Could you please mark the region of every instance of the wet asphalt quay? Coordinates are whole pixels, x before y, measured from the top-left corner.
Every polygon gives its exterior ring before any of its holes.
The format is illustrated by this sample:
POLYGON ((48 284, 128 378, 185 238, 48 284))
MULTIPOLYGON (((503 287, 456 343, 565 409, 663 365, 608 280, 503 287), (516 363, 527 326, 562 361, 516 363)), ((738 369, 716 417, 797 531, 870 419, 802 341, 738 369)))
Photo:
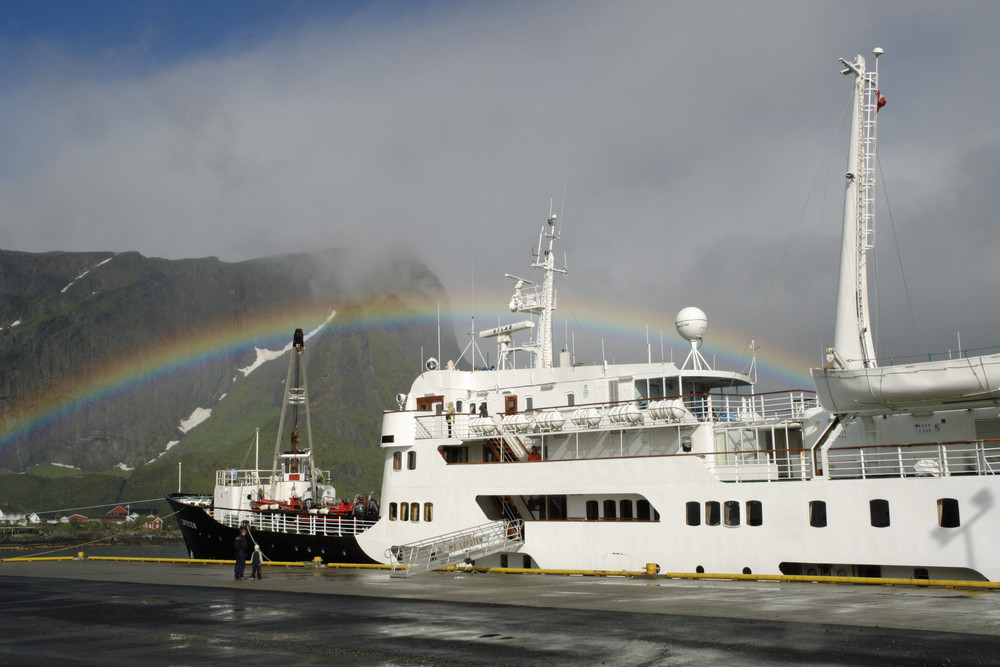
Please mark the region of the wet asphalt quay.
POLYGON ((263 581, 233 581, 231 566, 92 561, 0 563, 0 664, 109 664, 194 665, 237 660, 240 664, 409 665, 682 665, 727 664, 773 665, 998 664, 1000 660, 1000 592, 958 589, 819 584, 608 578, 466 573, 431 573, 401 580, 377 570, 265 567, 263 581))

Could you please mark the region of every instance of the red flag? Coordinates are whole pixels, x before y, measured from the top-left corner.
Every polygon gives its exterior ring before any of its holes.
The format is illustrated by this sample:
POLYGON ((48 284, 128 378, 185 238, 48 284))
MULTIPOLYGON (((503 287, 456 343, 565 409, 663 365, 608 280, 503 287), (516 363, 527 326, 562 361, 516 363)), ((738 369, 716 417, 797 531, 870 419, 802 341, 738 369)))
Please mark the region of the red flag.
POLYGON ((877 103, 877 107, 876 111, 878 112, 886 103, 886 98, 881 95, 880 91, 877 90, 876 93, 877 103))

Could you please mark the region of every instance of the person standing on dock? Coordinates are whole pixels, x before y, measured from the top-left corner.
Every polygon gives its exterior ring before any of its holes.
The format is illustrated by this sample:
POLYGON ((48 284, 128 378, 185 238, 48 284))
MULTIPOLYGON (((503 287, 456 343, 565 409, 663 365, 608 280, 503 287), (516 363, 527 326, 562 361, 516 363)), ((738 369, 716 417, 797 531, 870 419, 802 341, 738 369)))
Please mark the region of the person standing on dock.
POLYGON ((252 569, 251 580, 255 579, 259 580, 262 579, 261 571, 262 555, 259 545, 255 545, 254 550, 251 555, 251 561, 252 569))
POLYGON ((243 580, 249 541, 246 526, 240 528, 240 534, 234 539, 235 562, 234 576, 236 580, 243 580))

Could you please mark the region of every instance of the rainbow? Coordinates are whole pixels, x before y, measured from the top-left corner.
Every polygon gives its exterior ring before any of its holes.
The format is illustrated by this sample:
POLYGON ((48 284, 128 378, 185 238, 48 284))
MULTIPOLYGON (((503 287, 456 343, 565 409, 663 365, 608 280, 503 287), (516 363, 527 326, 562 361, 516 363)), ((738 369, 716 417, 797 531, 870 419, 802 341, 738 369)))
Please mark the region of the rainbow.
MULTIPOLYGON (((93 369, 47 391, 46 397, 35 397, 7 407, 7 416, 0 430, 0 450, 41 433, 64 420, 123 395, 141 385, 185 373, 221 358, 249 354, 254 348, 280 349, 289 342, 291 329, 297 327, 309 331, 321 326, 329 317, 333 306, 328 304, 278 310, 256 318, 253 322, 214 324, 143 349, 111 365, 93 369)), ((603 346, 607 360, 621 363, 643 361, 647 353, 647 335, 653 361, 661 359, 661 337, 678 365, 687 353, 687 344, 675 334, 672 318, 665 322, 663 314, 616 304, 595 303, 573 304, 572 309, 560 302, 553 333, 557 348, 564 343, 566 330, 573 332, 578 361, 600 362, 603 346)), ((467 332, 474 326, 476 331, 496 326, 496 304, 506 304, 509 293, 478 294, 476 303, 489 305, 491 316, 478 316, 472 300, 448 305, 426 304, 368 305, 337 314, 326 330, 334 333, 373 327, 390 329, 418 324, 433 327, 439 322, 443 330, 467 332)), ((703 352, 710 362, 715 359, 719 367, 743 371, 750 361, 745 333, 710 329, 703 352)), ((808 373, 809 361, 786 354, 779 357, 765 353, 758 355, 759 373, 770 382, 782 382, 773 389, 809 387, 808 373)), ((464 332, 457 335, 460 349, 466 349, 471 336, 464 332)), ((495 354, 495 350, 485 347, 477 336, 476 341, 482 354, 495 354)), ((522 318, 508 312, 503 315, 504 324, 522 318)), ((474 362, 468 350, 463 357, 467 364, 474 362)), ((425 349, 426 357, 437 353, 425 349)))

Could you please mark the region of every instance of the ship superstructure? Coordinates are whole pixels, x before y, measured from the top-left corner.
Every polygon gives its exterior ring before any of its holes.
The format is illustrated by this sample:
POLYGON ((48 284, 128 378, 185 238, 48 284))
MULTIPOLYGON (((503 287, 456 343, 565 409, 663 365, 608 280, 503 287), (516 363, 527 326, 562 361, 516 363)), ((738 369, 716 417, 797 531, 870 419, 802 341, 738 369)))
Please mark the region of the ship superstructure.
POLYGON ((381 443, 385 456, 381 517, 374 527, 357 536, 358 544, 373 559, 427 569, 469 558, 479 565, 561 569, 638 570, 650 563, 669 571, 1000 580, 1000 540, 991 529, 1000 518, 1000 451, 995 358, 882 368, 876 365, 868 314, 867 260, 874 221, 875 128, 881 99, 876 73, 859 57, 844 64, 844 73, 853 78, 854 97, 836 333, 826 368, 813 370, 817 391, 759 392, 748 374, 713 369, 699 352, 709 321, 699 308, 685 307, 677 317, 677 330, 693 346, 685 362, 574 365, 568 352, 552 356, 551 323, 556 304, 554 246, 560 235, 554 215, 545 222, 534 267, 543 273, 538 283, 517 276, 509 310, 533 316, 481 333, 498 343, 496 367, 466 371, 432 360, 383 421, 381 443), (501 526, 507 538, 488 540, 483 526, 501 526), (515 337, 534 336, 520 345, 515 337))

